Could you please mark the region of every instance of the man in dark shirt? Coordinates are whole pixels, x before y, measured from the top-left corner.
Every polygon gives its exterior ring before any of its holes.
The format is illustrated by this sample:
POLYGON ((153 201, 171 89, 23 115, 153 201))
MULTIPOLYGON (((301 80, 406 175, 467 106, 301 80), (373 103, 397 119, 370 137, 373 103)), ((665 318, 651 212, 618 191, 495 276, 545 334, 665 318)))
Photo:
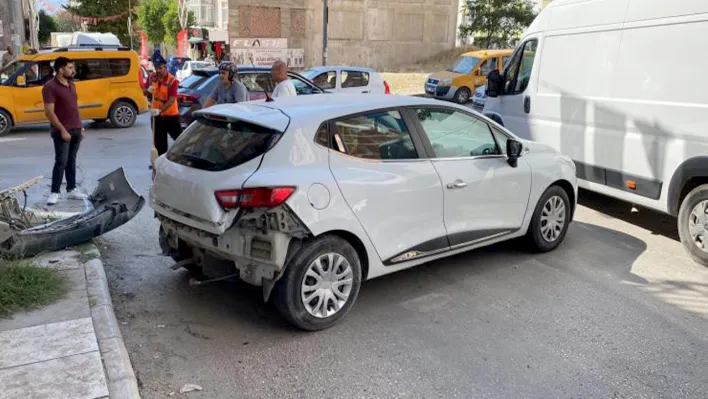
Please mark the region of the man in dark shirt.
POLYGON ((76 187, 76 158, 80 143, 84 135, 79 113, 76 88, 72 80, 75 72, 74 63, 66 57, 58 57, 54 62, 55 77, 44 85, 42 91, 45 113, 51 124, 51 136, 54 142, 55 154, 55 160, 52 177, 51 192, 47 201, 47 205, 53 205, 58 202, 60 195, 60 188, 64 175, 66 175, 67 189, 67 196, 71 199, 86 199, 86 195, 78 191, 76 187))

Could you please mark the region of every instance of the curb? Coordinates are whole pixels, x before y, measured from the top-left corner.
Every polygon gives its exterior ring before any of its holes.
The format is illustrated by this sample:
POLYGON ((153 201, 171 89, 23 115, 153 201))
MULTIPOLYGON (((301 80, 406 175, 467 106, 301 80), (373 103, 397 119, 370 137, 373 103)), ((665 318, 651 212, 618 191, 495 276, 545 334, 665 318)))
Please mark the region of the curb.
POLYGON ((92 244, 90 249, 83 253, 95 257, 84 264, 86 279, 86 284, 90 305, 90 311, 93 324, 106 375, 110 399, 118 399, 131 398, 140 399, 140 395, 136 377, 115 316, 103 263, 100 259, 100 253, 97 247, 92 244))

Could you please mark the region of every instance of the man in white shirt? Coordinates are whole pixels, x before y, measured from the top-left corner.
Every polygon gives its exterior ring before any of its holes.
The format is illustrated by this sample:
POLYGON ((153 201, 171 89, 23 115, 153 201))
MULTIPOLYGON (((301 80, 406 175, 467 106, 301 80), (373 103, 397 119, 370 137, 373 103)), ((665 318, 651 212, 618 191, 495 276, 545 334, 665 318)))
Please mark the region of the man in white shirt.
POLYGON ((288 78, 287 71, 287 66, 284 62, 280 61, 276 61, 272 66, 271 72, 272 80, 276 85, 271 96, 273 98, 285 96, 296 96, 297 94, 296 90, 292 81, 288 78))

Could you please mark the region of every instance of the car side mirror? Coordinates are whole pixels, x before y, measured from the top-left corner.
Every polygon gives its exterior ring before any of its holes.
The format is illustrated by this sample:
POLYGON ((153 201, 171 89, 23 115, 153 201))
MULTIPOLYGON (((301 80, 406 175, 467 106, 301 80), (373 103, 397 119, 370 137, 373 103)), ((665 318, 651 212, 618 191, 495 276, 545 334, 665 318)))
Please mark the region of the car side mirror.
POLYGON ((518 164, 518 158, 521 156, 523 148, 523 144, 520 142, 512 139, 508 139, 506 145, 506 151, 508 160, 507 161, 510 166, 515 168, 518 164))
POLYGON ((24 74, 22 75, 18 75, 16 79, 16 85, 19 87, 25 87, 26 85, 26 79, 24 74))
POLYGON ((474 76, 480 76, 481 72, 479 69, 475 69, 473 73, 474 76))
POLYGON ((493 98, 497 97, 502 94, 503 78, 499 71, 495 70, 491 70, 487 76, 487 96, 493 98))

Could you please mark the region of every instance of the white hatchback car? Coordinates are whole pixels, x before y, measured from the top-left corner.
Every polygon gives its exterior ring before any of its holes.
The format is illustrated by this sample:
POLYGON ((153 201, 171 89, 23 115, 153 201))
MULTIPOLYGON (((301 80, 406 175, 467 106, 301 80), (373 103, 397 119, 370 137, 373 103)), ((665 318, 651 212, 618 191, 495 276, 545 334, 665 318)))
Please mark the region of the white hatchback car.
POLYGON ((524 236, 537 251, 552 251, 565 237, 578 198, 574 163, 546 145, 521 140, 497 124, 463 106, 417 97, 376 95, 290 96, 269 102, 218 105, 197 113, 197 118, 164 156, 157 159, 150 201, 161 223, 160 240, 162 249, 199 278, 208 260, 216 260, 248 283, 263 287, 265 301, 273 294, 277 308, 293 325, 306 330, 319 330, 331 326, 347 314, 358 295, 362 281, 505 240, 524 236))
POLYGON ((356 94, 360 93, 371 94, 390 94, 390 87, 380 74, 371 68, 346 66, 316 66, 308 69, 301 74, 309 79, 319 87, 333 93, 337 93, 356 94))

